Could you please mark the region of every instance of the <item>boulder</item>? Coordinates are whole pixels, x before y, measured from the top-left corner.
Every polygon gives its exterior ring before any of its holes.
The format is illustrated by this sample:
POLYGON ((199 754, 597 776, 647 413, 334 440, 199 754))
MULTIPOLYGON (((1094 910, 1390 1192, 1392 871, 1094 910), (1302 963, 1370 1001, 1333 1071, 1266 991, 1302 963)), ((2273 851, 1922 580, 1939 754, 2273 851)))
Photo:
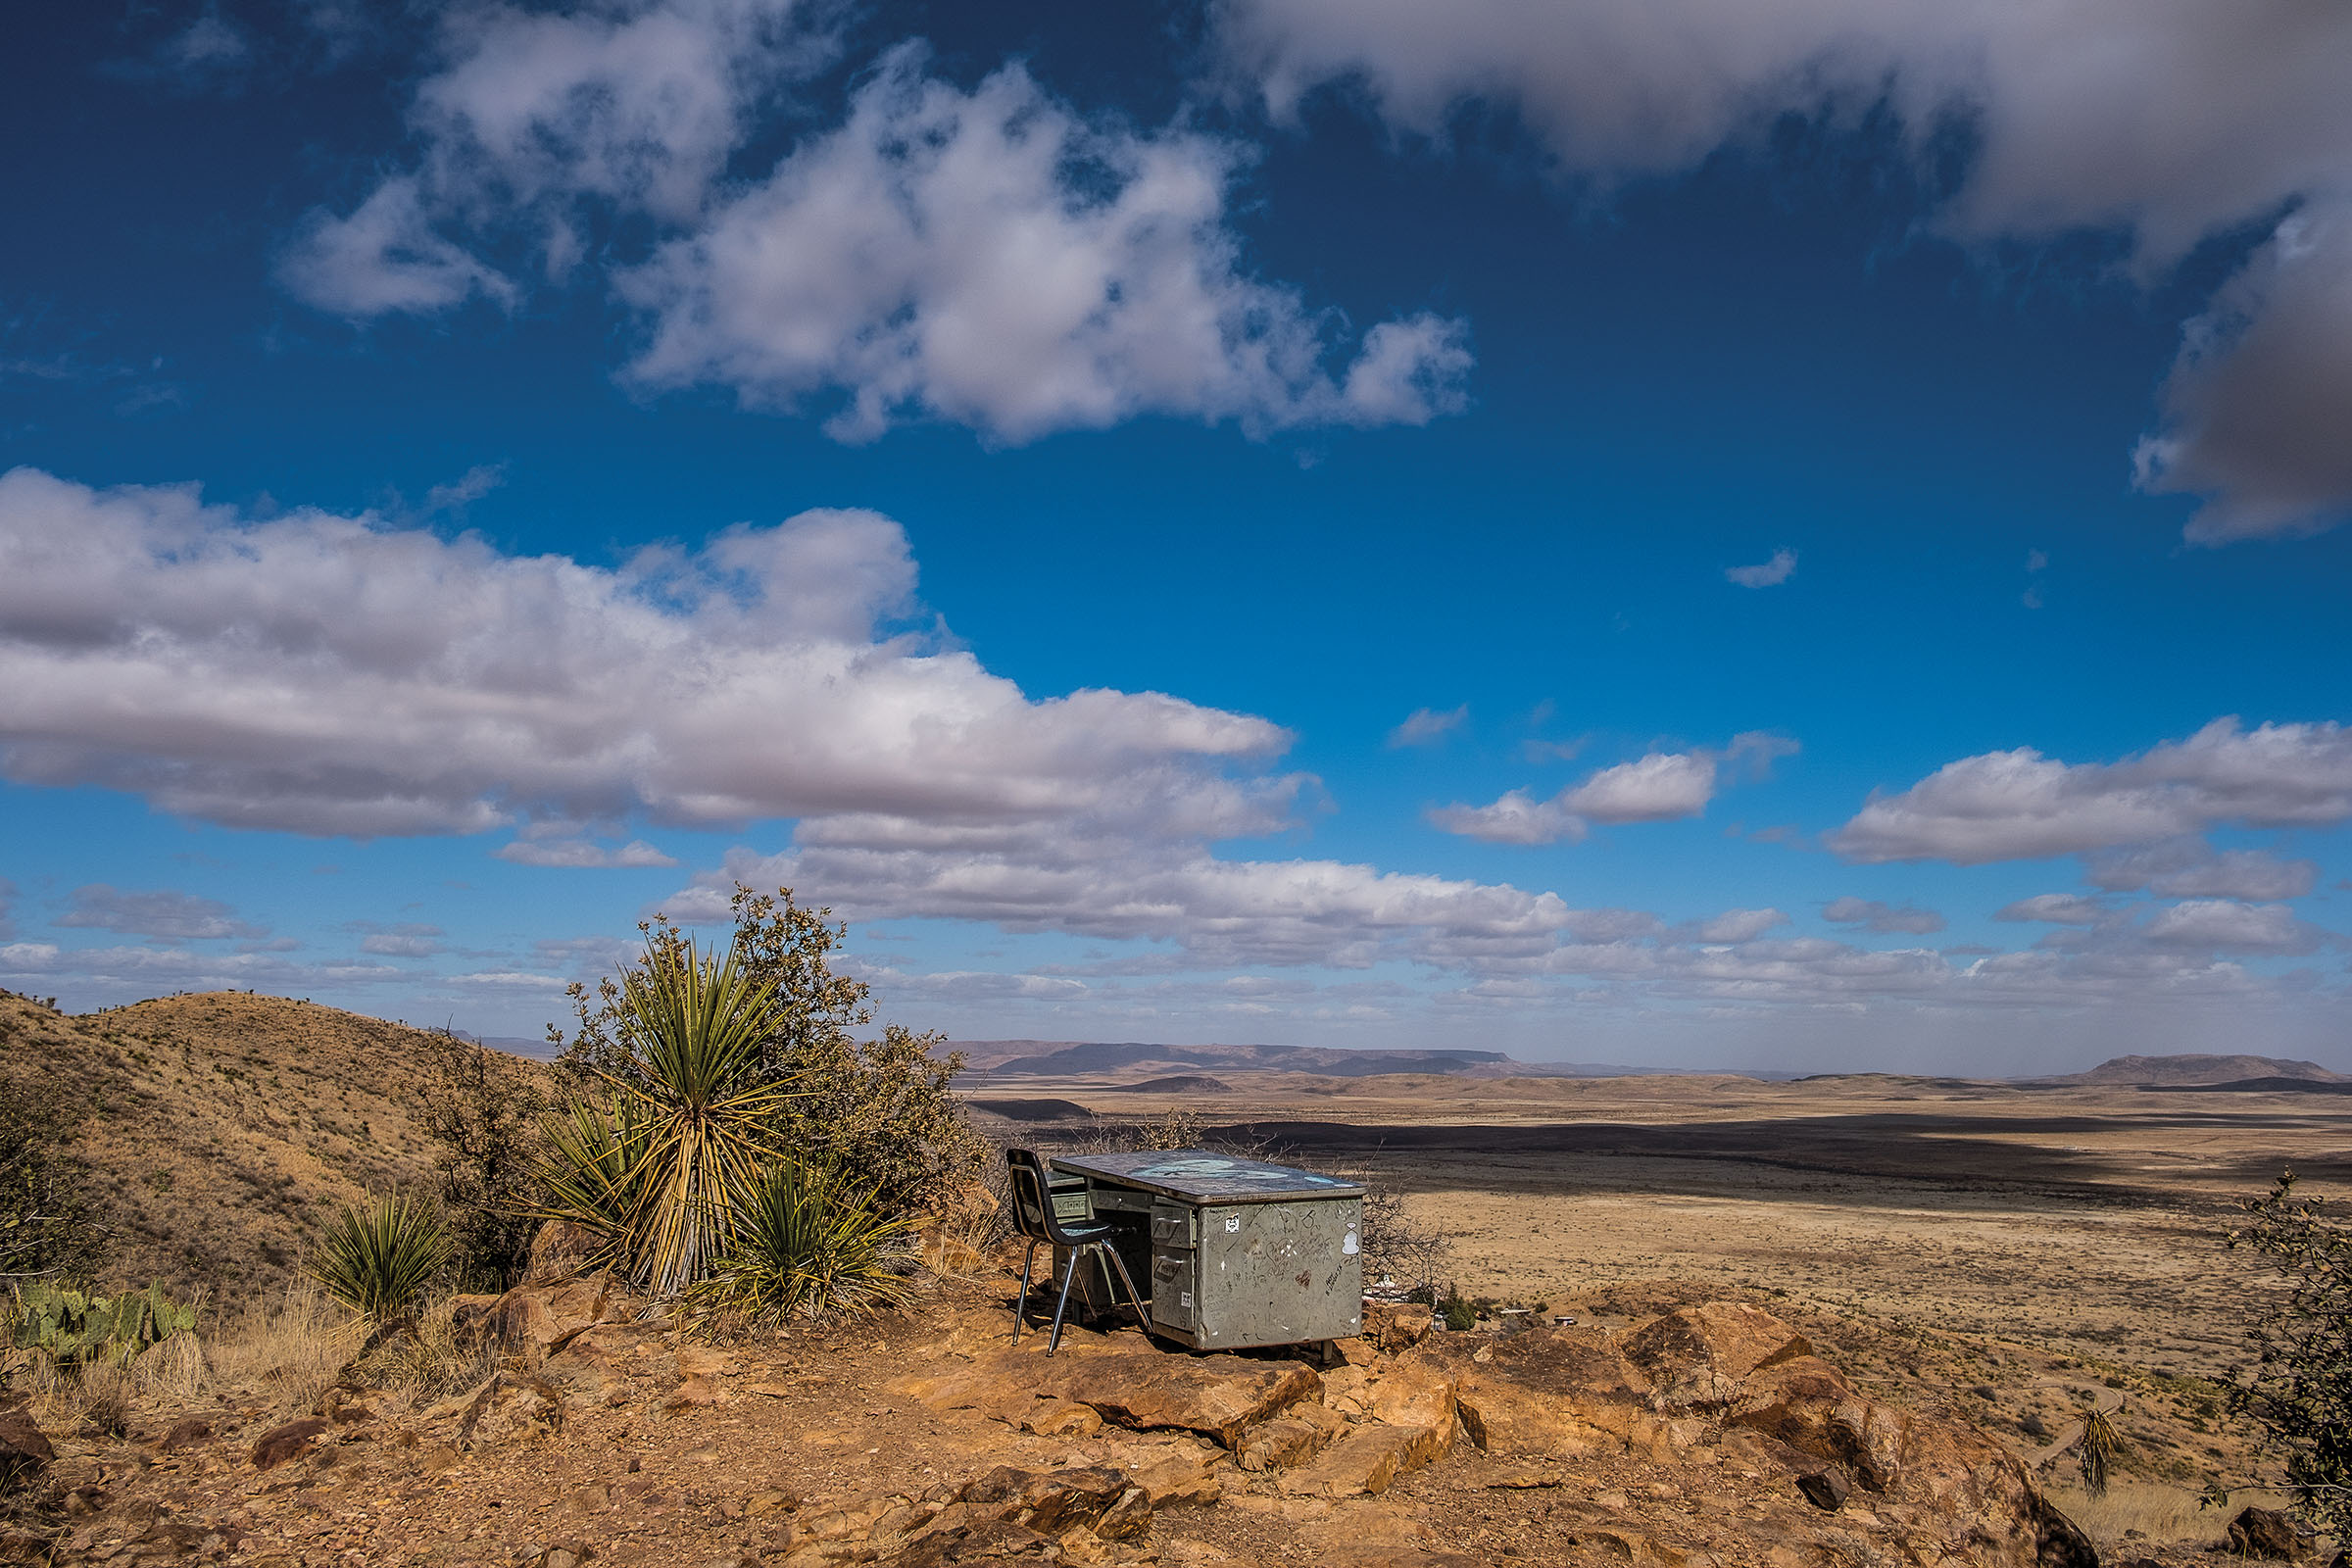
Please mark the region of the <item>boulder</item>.
POLYGON ((564 1220, 550 1220, 542 1225, 531 1243, 522 1283, 526 1286, 544 1286, 570 1279, 582 1272, 589 1262, 604 1248, 602 1238, 586 1228, 564 1220))
POLYGON ((1107 1467, 1077 1467, 1048 1472, 1033 1472, 1001 1465, 961 1489, 956 1495, 971 1517, 1006 1521, 1045 1535, 1058 1535, 1074 1526, 1089 1526, 1102 1536, 1139 1534, 1150 1526, 1151 1510, 1147 1496, 1123 1472, 1107 1467))
POLYGON ((24 1396, 15 1395, 0 1403, 0 1487, 12 1487, 48 1466, 55 1458, 53 1446, 31 1418, 24 1396))
POLYGON ((270 1470, 298 1457, 314 1448, 329 1432, 329 1422, 314 1415, 287 1422, 263 1433, 250 1449, 250 1461, 256 1470, 270 1470))
POLYGON ((1243 1471, 1259 1472, 1299 1464, 1320 1451, 1332 1438, 1339 1427, 1286 1414, 1250 1430, 1235 1453, 1235 1462, 1243 1471))
POLYGON ((567 1408, 562 1392, 537 1377, 502 1372, 485 1383, 465 1401, 453 1441, 460 1452, 473 1452, 517 1441, 551 1435, 562 1430, 567 1408))
POLYGON ((1795 1356, 1749 1378, 1738 1407, 1725 1417, 1726 1424, 1759 1431, 1805 1454, 1844 1465, 1860 1485, 1873 1492, 1887 1492, 1900 1478, 1906 1419, 1903 1413, 1861 1397, 1831 1365, 1809 1354, 1795 1356))
POLYGON ((1439 1434, 1427 1427, 1398 1427, 1370 1423, 1349 1428, 1309 1463, 1283 1475, 1282 1490, 1302 1495, 1332 1497, 1376 1495, 1387 1491, 1396 1475, 1425 1466, 1442 1451, 1439 1434))
POLYGON ((1362 1306, 1361 1337, 1381 1351, 1395 1353, 1420 1344, 1430 1334, 1434 1315, 1432 1307, 1421 1303, 1392 1303, 1367 1301, 1362 1306))
POLYGON ((1445 1434, 1444 1451, 1449 1449, 1456 1421, 1456 1378, 1435 1359, 1408 1355, 1399 1358, 1371 1386, 1365 1402, 1372 1419, 1394 1426, 1427 1427, 1445 1434))
POLYGON ((2303 1545, 2296 1520, 2289 1511, 2248 1506, 2230 1520, 2227 1530, 2228 1548, 2238 1555, 2274 1559, 2293 1559, 2301 1554, 2303 1545))
POLYGON ((1795 1486, 1805 1499, 1824 1511, 1835 1512, 1841 1508, 1850 1494, 1850 1486, 1842 1470, 1835 1465, 1819 1471, 1798 1476, 1795 1486))
POLYGON ((1717 1302, 1672 1310, 1638 1329, 1625 1342, 1624 1354, 1649 1381, 1653 1402, 1661 1409, 1718 1409, 1736 1400, 1750 1374, 1813 1353, 1810 1343, 1772 1314, 1743 1303, 1717 1302))
POLYGON ((1247 1429, 1320 1393, 1321 1381, 1313 1370, 1297 1361, 1262 1361, 1230 1354, 1191 1355, 1170 1353, 1134 1335, 1066 1342, 1060 1353, 1050 1356, 1034 1344, 1015 1350, 1002 1346, 978 1352, 970 1363, 952 1372, 900 1379, 894 1389, 937 1409, 973 1408, 1017 1426, 1043 1399, 1089 1405, 1106 1422, 1133 1430, 1184 1430, 1205 1435, 1231 1449, 1247 1429))
POLYGON ((502 1296, 484 1327, 500 1347, 510 1351, 547 1353, 599 1324, 628 1317, 635 1303, 607 1272, 551 1284, 519 1286, 502 1296))

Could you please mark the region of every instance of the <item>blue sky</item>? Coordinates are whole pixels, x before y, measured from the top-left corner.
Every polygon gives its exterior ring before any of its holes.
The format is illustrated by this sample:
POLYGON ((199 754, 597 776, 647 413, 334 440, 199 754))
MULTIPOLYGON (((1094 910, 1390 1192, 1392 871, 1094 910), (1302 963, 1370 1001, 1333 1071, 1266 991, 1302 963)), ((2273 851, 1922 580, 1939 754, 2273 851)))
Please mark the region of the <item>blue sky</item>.
POLYGON ((886 1016, 962 1036, 1503 1048, 1528 1058, 2022 1073, 2142 1050, 2262 1050, 2352 1065, 2343 1026, 2352 778, 2344 632, 2352 451, 2352 19, 2305 6, 1975 5, 1905 14, 1847 0, 1473 3, 1446 13, 1374 0, 990 8, 662 0, 566 7, 228 0, 89 9, 12 26, 0 120, 0 984, 84 1007, 185 988, 247 986, 494 1034, 535 1034, 656 908, 706 920, 738 876, 834 906, 886 1016))

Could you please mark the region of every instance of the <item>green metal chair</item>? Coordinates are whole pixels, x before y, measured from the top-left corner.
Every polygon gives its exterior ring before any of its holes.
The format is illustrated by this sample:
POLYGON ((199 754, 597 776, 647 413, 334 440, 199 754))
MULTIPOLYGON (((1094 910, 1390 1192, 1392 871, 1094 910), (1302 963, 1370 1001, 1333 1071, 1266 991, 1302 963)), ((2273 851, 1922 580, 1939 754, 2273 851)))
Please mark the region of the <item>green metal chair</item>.
POLYGON ((1008 1183, 1013 1200, 1013 1218, 1017 1230, 1027 1241, 1020 1295, 1013 1307, 1012 1342, 1017 1345, 1030 1295, 1034 1254, 1041 1244, 1064 1250, 1068 1256, 1049 1341, 1049 1355, 1056 1350, 1070 1292, 1082 1254, 1098 1251, 1109 1261, 1105 1282, 1112 1270, 1123 1284, 1145 1334, 1150 1335, 1150 1319, 1112 1240, 1112 1226, 1097 1219, 1067 1220, 1056 1210, 1055 1179, 1037 1152, 1024 1149, 1006 1150, 1008 1183))

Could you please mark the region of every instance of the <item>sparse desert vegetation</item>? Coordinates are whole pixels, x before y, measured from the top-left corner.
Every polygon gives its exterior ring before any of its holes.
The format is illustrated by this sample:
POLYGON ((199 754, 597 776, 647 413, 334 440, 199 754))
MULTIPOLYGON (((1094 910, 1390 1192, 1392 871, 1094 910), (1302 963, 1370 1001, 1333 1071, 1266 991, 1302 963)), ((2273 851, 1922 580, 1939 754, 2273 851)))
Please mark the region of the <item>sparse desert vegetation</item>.
MULTIPOLYGON (((169 1312, 94 1355, 20 1347, 8 1364, 21 1414, 56 1450, 40 1481, 16 1490, 14 1549, 67 1562, 205 1554, 236 1561, 565 1561, 944 1562, 943 1508, 973 1514, 989 1468, 1166 1474, 1156 1525, 1125 1535, 1104 1516, 1047 1537, 1060 1560, 1606 1563, 1620 1543, 1641 1560, 1784 1568, 1894 1553, 1934 1513, 1852 1455, 1820 1487, 1865 1487, 1835 1514, 1785 1490, 1798 1426, 1749 1453, 1745 1409, 1653 1388, 1654 1428, 1527 1429, 1513 1379, 1557 1377, 1518 1347, 1665 1345, 1681 1333, 1784 1335, 1863 1401, 2022 1477, 2105 1554, 2180 1568, 2243 1506, 2313 1506, 2326 1476, 2266 1447, 2242 1339, 2251 1310, 2294 1289, 2222 1244, 2260 1171, 2292 1162, 2328 1181, 2343 1157, 2338 1103, 2271 1091, 2193 1097, 2103 1082, 2033 1089, 1934 1080, 1521 1080, 1445 1075, 1316 1077, 1222 1068, 1213 1102, 1166 1091, 1148 1060, 1107 1077, 987 1082, 958 1109, 951 1062, 904 1031, 858 1046, 865 998, 829 974, 821 916, 744 896, 746 942, 704 954, 660 933, 607 1003, 586 997, 570 1059, 548 1069, 414 1030, 356 1086, 302 1080, 389 1150, 316 1165, 320 1189, 236 1179, 236 1157, 291 1161, 313 1107, 246 1098, 322 1041, 377 1041, 374 1024, 266 998, 180 998, 77 1020, 9 998, 8 1083, 32 1082, 22 1048, 83 1051, 112 1073, 45 1152, 47 1180, 86 1179, 104 1274, 174 1256, 111 1180, 147 1106, 122 1018, 240 1021, 239 1076, 200 1069, 196 1037, 177 1033, 202 1118, 157 1155, 149 1202, 194 1194, 259 1235, 222 1235, 220 1253, 261 1262, 189 1289, 160 1267, 138 1288, 198 1314, 194 1333, 169 1312), (1223 1357, 1216 1378, 1308 1377, 1230 1433, 1156 1438, 1093 1378, 1158 1379, 1136 1335, 1078 1333, 1063 1391, 1031 1411, 954 1392, 954 1367, 996 1366, 1011 1277, 984 1185, 988 1140, 1074 1148, 1227 1145, 1349 1172, 1381 1195, 1365 1230, 1375 1268, 1433 1302, 1436 1338, 1307 1358, 1223 1357), (731 1117, 736 1162, 681 1180, 676 1158, 731 1117), (1445 1443, 1410 1436, 1434 1378, 1445 1388, 1445 1443), (840 1112, 810 1120, 804 1081, 840 1112), (1400 1433, 1374 1470, 1347 1469, 1400 1433)), ((2040 1529, 2037 1568, 2082 1567, 2053 1526, 2040 1529)), ((1580 1422, 1619 1407, 1579 1382, 1580 1422)))

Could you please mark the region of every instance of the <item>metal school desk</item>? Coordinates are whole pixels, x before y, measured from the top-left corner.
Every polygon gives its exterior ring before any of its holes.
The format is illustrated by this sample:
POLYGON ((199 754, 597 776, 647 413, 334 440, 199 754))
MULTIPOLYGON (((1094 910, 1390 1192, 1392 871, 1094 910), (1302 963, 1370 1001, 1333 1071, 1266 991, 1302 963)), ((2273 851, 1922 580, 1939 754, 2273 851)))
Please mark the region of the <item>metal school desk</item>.
POLYGON ((1055 1157, 1051 1165, 1065 1176, 1084 1177, 1091 1213, 1114 1227, 1114 1240, 1134 1278, 1149 1281, 1153 1331, 1194 1348, 1218 1349, 1305 1343, 1355 1336, 1361 1327, 1362 1262, 1360 1253, 1361 1187, 1310 1172, 1194 1149, 1055 1157))

